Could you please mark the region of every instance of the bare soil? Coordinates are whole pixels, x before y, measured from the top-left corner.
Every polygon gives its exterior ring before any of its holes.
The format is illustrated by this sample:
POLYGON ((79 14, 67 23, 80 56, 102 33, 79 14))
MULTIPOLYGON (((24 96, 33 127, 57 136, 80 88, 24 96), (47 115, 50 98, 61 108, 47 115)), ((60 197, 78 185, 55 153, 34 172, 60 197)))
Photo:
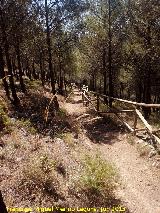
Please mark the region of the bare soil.
MULTIPOLYGON (((121 128, 117 128, 111 121, 106 119, 102 119, 102 120, 91 123, 86 124, 82 125, 83 131, 83 135, 81 135, 83 142, 91 149, 99 150, 105 159, 111 161, 116 167, 118 171, 120 178, 120 185, 116 193, 117 199, 120 199, 129 210, 129 212, 136 213, 160 213, 160 169, 153 166, 154 164, 153 160, 147 156, 141 157, 136 147, 136 144, 134 145, 129 144, 127 140, 127 135, 121 128)), ((72 103, 65 103, 64 106, 70 116, 77 117, 87 112, 87 108, 82 105, 80 93, 77 91, 75 91, 72 103)), ((83 124, 84 120, 86 121, 86 118, 82 118, 79 122, 83 124)), ((158 156, 156 161, 160 160, 158 156)))
MULTIPOLYGON (((0 147, 0 188, 5 202, 8 207, 23 206, 60 206, 64 207, 83 206, 83 200, 81 196, 77 196, 74 186, 74 178, 78 178, 80 172, 82 168, 82 162, 81 155, 86 153, 94 155, 95 153, 99 152, 103 158, 115 165, 120 178, 117 191, 115 193, 116 197, 114 201, 119 204, 123 204, 127 209, 126 213, 160 213, 160 156, 155 156, 151 158, 146 155, 141 157, 136 142, 138 139, 134 138, 135 144, 131 145, 128 140, 128 135, 121 124, 113 117, 102 117, 96 114, 91 106, 87 107, 83 106, 82 100, 80 92, 75 90, 73 94, 67 102, 62 96, 58 96, 58 100, 60 104, 61 114, 54 114, 54 106, 50 106, 48 122, 45 122, 45 109, 52 97, 51 93, 45 91, 42 87, 40 91, 32 90, 26 96, 20 97, 22 106, 19 110, 8 107, 8 112, 11 118, 13 125, 13 130, 1 136, 0 147), (41 159, 47 159, 51 163, 54 159, 55 166, 54 175, 50 177, 53 184, 46 182, 41 170, 37 170, 37 161, 41 166, 41 159), (63 137, 63 133, 67 133, 69 138, 65 141, 63 137), (29 118, 30 123, 24 123, 29 118), (64 115, 64 108, 68 115, 64 115), (32 125, 37 133, 33 132, 32 125), (159 168, 156 166, 159 162, 159 168)), ((38 211, 31 211, 34 213, 38 211)))

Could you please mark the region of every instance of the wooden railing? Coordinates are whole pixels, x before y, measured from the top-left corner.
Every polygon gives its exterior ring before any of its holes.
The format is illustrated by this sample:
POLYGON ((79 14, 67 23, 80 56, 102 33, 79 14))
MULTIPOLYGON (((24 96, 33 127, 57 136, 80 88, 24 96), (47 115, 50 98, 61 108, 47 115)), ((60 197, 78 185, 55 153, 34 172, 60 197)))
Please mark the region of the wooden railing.
POLYGON ((153 129, 152 127, 144 117, 142 113, 140 112, 139 108, 142 107, 156 108, 160 108, 160 104, 153 104, 139 103, 127 100, 111 97, 99 93, 93 92, 83 91, 82 94, 83 105, 88 106, 89 104, 90 103, 94 108, 97 113, 100 114, 114 113, 121 121, 126 127, 129 131, 136 135, 137 132, 140 131, 147 131, 148 134, 154 142, 155 144, 156 142, 160 144, 160 139, 157 133, 160 132, 160 129, 153 129), (129 104, 132 106, 132 109, 122 109, 120 110, 112 107, 112 108, 106 105, 106 107, 110 110, 104 111, 105 112, 100 111, 100 101, 104 102, 104 98, 108 99, 112 99, 113 101, 117 101, 122 103, 129 104), (134 117, 134 122, 133 127, 124 120, 124 118, 122 118, 121 113, 129 113, 127 112, 132 112, 134 117), (137 129, 138 119, 140 119, 144 125, 145 127, 146 128, 137 129), (94 99, 91 98, 94 97, 94 99), (94 100, 94 105, 93 103, 94 100))

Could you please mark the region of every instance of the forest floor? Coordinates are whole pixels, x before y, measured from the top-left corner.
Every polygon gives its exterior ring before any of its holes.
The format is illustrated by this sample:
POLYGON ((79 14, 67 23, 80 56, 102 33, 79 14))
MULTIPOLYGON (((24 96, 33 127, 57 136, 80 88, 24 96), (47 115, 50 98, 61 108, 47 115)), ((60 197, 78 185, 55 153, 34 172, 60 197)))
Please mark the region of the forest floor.
MULTIPOLYGON (((117 199, 123 200, 123 202, 128 208, 130 212, 139 213, 160 213, 160 163, 158 164, 159 168, 154 167, 155 163, 154 160, 160 161, 159 157, 152 159, 147 156, 141 156, 140 151, 136 148, 137 144, 132 145, 128 141, 127 134, 122 132, 115 127, 115 128, 106 122, 108 121, 89 122, 83 126, 83 131, 85 135, 86 144, 92 149, 99 150, 102 156, 106 159, 112 162, 116 167, 120 176, 121 184, 119 188, 116 193, 117 199)), ((88 108, 83 106, 81 102, 81 97, 78 91, 75 91, 72 103, 65 103, 64 107, 71 116, 77 117, 88 112, 88 108)), ((83 123, 84 118, 82 118, 81 121, 83 123)), ((135 137, 134 140, 138 140, 135 137)))
MULTIPOLYGON (((0 125, 0 187, 6 204, 8 208, 15 207, 35 207, 30 210, 31 213, 40 212, 38 207, 49 207, 51 206, 58 207, 51 212, 61 212, 59 208, 66 207, 88 207, 103 206, 103 207, 120 205, 126 207, 125 213, 160 213, 160 155, 149 157, 150 151, 139 144, 137 137, 129 137, 121 124, 111 117, 103 117, 97 116, 92 107, 84 107, 81 99, 81 95, 78 90, 74 90, 74 94, 66 102, 63 96, 58 95, 58 99, 60 106, 60 110, 55 113, 53 104, 50 102, 52 95, 48 87, 42 88, 39 82, 35 82, 29 83, 27 94, 18 93, 21 103, 20 108, 15 108, 9 103, 5 97, 4 91, 0 89, 0 94, 2 98, 0 105, 0 114, 5 122, 5 125, 0 125), (103 162, 109 162, 113 165, 118 175, 118 181, 114 197, 108 195, 109 199, 105 197, 107 189, 100 189, 102 193, 97 194, 93 190, 94 196, 88 187, 94 185, 99 178, 104 178, 103 173, 99 168, 104 169, 108 165, 103 162), (103 158, 102 166, 93 160, 97 154, 103 158), (50 105, 49 113, 46 121, 46 107, 50 105), (86 180, 88 185, 83 185, 86 180), (90 176, 93 172, 93 178, 90 176)), ((113 173, 111 167, 108 167, 111 173, 113 173)), ((97 212, 104 212, 99 209, 97 212)), ((110 187, 110 181, 108 186, 110 187)))

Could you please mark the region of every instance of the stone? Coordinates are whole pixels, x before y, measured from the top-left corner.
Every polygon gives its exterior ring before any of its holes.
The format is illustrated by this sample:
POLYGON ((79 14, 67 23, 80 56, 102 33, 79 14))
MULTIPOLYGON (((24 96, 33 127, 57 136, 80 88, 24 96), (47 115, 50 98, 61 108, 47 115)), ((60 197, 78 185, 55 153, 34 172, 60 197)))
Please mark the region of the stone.
POLYGON ((153 162, 152 166, 155 167, 156 166, 156 162, 153 162))
POLYGON ((160 169, 160 163, 159 161, 156 165, 156 168, 160 169))
POLYGON ((150 158, 156 155, 157 153, 157 152, 153 150, 149 153, 148 157, 150 158))

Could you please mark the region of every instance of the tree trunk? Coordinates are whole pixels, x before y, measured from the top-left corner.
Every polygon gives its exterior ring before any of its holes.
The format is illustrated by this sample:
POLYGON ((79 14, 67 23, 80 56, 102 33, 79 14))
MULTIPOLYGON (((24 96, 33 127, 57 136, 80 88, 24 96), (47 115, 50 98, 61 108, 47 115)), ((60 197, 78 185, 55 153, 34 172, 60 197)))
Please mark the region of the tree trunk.
POLYGON ((108 18, 108 34, 109 40, 108 47, 109 45, 108 50, 108 54, 109 66, 109 106, 112 107, 112 99, 110 97, 113 97, 113 89, 112 74, 113 74, 112 71, 112 58, 111 45, 112 41, 111 28, 111 0, 108 0, 109 11, 108 18))
POLYGON ((3 40, 5 53, 7 65, 9 77, 10 86, 12 94, 12 96, 14 100, 13 99, 13 104, 18 105, 19 103, 20 102, 18 97, 17 96, 15 87, 14 82, 12 70, 11 60, 9 54, 9 46, 7 38, 6 29, 5 31, 5 26, 4 22, 5 23, 3 19, 3 14, 1 10, 0 11, 0 24, 2 32, 2 36, 3 34, 2 38, 3 40))
MULTIPOLYGON (((141 102, 142 100, 142 88, 143 90, 142 85, 142 80, 140 79, 136 79, 136 84, 135 82, 136 87, 135 91, 136 89, 136 100, 137 102, 141 102)), ((138 75, 137 78, 139 78, 138 75)))
POLYGON ((34 62, 33 60, 32 67, 32 75, 35 80, 37 80, 36 70, 35 69, 34 62))
POLYGON ((63 94, 63 90, 64 86, 63 82, 62 69, 61 59, 60 55, 58 56, 59 60, 59 92, 62 96, 63 94))
MULTIPOLYGON (((103 65, 103 92, 105 96, 107 93, 107 77, 106 62, 106 51, 104 46, 103 51, 103 57, 102 55, 103 59, 102 57, 103 65)), ((108 103, 108 101, 106 97, 104 99, 105 103, 108 103)))
MULTIPOLYGON (((143 100, 145 103, 150 104, 151 102, 151 74, 152 70, 151 63, 151 31, 149 23, 148 22, 147 33, 146 31, 147 35, 147 47, 146 64, 148 66, 144 67, 147 69, 145 69, 146 71, 146 75, 144 81, 144 91, 143 98, 144 96, 143 100)), ((151 113, 151 108, 146 107, 148 108, 143 108, 144 115, 145 119, 149 119, 149 117, 151 113)))
POLYGON ((32 80, 31 69, 29 63, 29 61, 27 59, 26 66, 26 71, 27 77, 31 80, 32 80))
POLYGON ((20 84, 22 92, 25 93, 26 91, 25 85, 23 79, 22 75, 23 77, 23 73, 21 63, 20 51, 19 42, 17 38, 17 44, 15 48, 16 53, 17 57, 18 66, 19 74, 20 84))
POLYGON ((41 49, 40 51, 40 65, 41 79, 42 85, 44 88, 45 80, 45 73, 44 69, 43 56, 41 49))
POLYGON ((6 94, 6 95, 10 100, 10 95, 9 88, 6 78, 4 68, 4 62, 2 49, 0 46, 0 77, 2 80, 3 84, 6 94))
POLYGON ((47 0, 45 0, 45 13, 47 33, 46 39, 47 41, 48 52, 49 68, 51 82, 52 92, 54 94, 56 93, 55 86, 55 77, 53 69, 52 60, 52 52, 51 41, 50 34, 49 19, 49 14, 47 0))

